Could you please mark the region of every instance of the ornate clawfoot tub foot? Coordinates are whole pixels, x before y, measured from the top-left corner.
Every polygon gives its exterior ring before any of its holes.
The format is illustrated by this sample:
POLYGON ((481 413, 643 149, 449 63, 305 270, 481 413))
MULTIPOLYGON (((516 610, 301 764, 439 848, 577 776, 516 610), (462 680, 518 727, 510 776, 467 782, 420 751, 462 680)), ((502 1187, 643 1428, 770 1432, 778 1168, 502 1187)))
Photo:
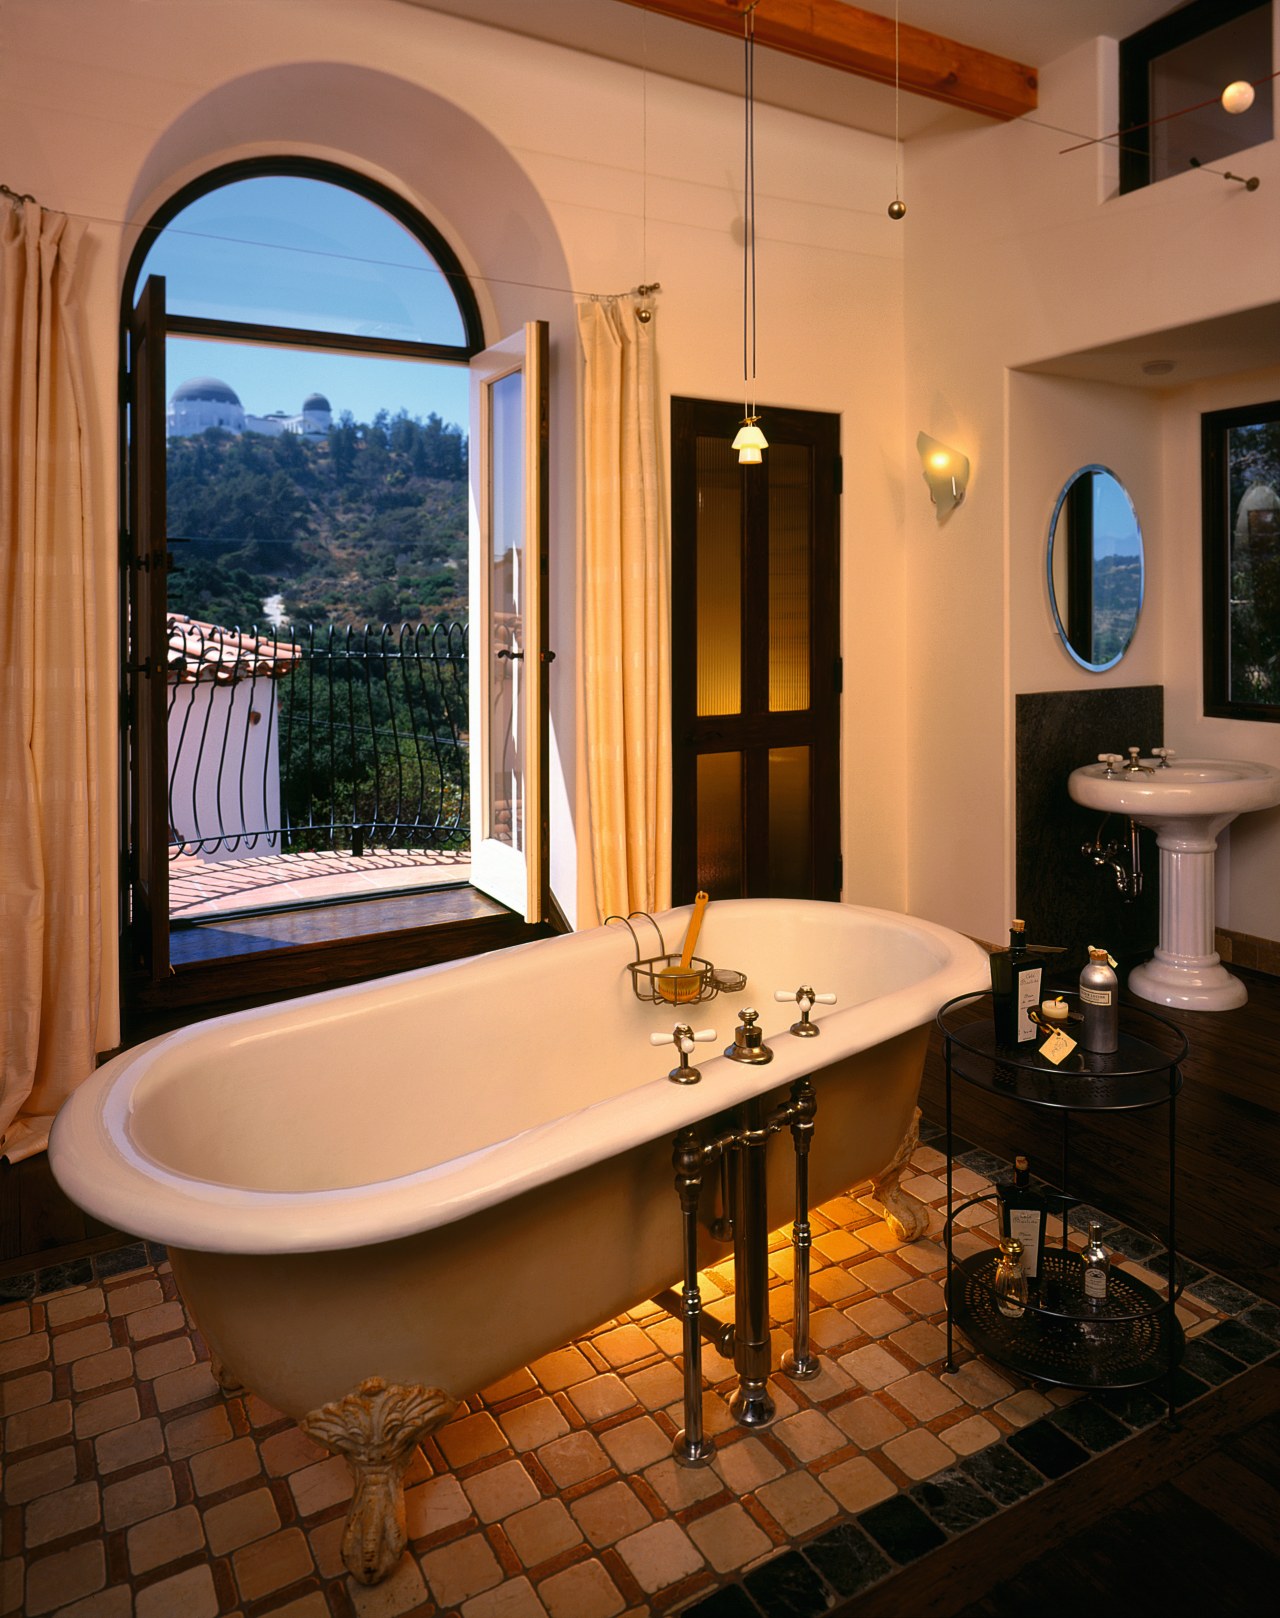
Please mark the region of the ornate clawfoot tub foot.
POLYGON ((891 1162, 872 1179, 873 1193, 883 1206, 886 1220, 904 1242, 915 1241, 926 1234, 928 1226, 928 1209, 919 1199, 901 1188, 899 1180, 918 1144, 921 1113, 917 1106, 908 1129, 891 1162))
POLYGON ((355 1392, 302 1416, 298 1425, 309 1435, 345 1457, 353 1473, 355 1490, 342 1541, 343 1559, 348 1570, 361 1584, 372 1585, 387 1577, 398 1564, 407 1542, 402 1476, 420 1440, 448 1420, 457 1403, 439 1389, 389 1384, 376 1376, 363 1381, 355 1392))
POLYGON ((234 1371, 232 1371, 222 1362, 217 1353, 210 1350, 210 1371, 220 1390, 228 1396, 236 1395, 246 1391, 244 1385, 234 1371))

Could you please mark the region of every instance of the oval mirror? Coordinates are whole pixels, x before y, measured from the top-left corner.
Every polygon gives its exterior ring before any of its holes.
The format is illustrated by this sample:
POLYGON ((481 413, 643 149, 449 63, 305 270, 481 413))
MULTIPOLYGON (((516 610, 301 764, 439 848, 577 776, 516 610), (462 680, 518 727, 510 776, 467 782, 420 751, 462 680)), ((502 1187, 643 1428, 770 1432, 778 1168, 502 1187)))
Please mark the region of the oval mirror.
POLYGON ((1050 600, 1058 634, 1072 659, 1087 670, 1100 673, 1118 663, 1132 640, 1143 599, 1144 573, 1142 536, 1132 501, 1120 480, 1102 465, 1087 465, 1074 472, 1062 489, 1054 509, 1048 536, 1048 579, 1050 600))

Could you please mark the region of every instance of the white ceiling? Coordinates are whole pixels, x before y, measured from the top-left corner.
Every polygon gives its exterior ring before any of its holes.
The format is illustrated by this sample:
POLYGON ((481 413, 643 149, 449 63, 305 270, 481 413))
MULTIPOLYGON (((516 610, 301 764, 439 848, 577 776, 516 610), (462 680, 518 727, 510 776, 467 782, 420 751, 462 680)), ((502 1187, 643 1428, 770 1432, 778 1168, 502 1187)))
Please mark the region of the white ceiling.
MULTIPOLYGON (((733 37, 653 14, 617 0, 402 0, 409 4, 447 13, 736 94, 741 88, 741 49, 733 37)), ((1176 8, 1182 0, 900 0, 899 21, 1038 68, 1100 33, 1121 38, 1176 8)), ((756 57, 756 98, 873 133, 892 135, 895 128, 894 89, 847 73, 761 48, 756 57)), ((904 92, 898 111, 900 133, 904 140, 945 120, 974 123, 983 119, 904 92)), ((868 0, 863 8, 892 16, 892 0, 868 0)))

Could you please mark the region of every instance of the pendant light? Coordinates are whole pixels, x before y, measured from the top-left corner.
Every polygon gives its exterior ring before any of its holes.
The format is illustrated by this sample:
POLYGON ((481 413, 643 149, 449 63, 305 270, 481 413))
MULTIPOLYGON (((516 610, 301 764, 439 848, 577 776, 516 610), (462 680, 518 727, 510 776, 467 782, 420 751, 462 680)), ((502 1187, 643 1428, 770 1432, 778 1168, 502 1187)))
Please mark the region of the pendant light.
POLYGON ((744 416, 731 447, 738 452, 739 463, 745 465, 760 464, 767 441, 758 424, 759 418, 755 411, 756 333, 755 189, 754 134, 754 11, 759 0, 752 0, 744 12, 744 136, 743 275, 743 348, 744 416))

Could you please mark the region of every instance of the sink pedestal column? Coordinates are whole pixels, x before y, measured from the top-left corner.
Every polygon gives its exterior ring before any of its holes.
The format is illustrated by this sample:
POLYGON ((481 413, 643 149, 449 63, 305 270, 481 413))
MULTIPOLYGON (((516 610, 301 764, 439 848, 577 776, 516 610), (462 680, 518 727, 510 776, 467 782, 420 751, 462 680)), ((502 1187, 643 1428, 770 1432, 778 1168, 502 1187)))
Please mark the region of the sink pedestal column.
POLYGON ((1153 959, 1132 969, 1127 985, 1135 995, 1155 1003, 1192 1010, 1221 1011, 1245 1005, 1248 997, 1245 985, 1224 967, 1214 947, 1215 925, 1215 858, 1218 834, 1235 816, 1227 815, 1198 820, 1193 828, 1185 822, 1165 821, 1157 826, 1160 868, 1160 906, 1159 943, 1153 959))

